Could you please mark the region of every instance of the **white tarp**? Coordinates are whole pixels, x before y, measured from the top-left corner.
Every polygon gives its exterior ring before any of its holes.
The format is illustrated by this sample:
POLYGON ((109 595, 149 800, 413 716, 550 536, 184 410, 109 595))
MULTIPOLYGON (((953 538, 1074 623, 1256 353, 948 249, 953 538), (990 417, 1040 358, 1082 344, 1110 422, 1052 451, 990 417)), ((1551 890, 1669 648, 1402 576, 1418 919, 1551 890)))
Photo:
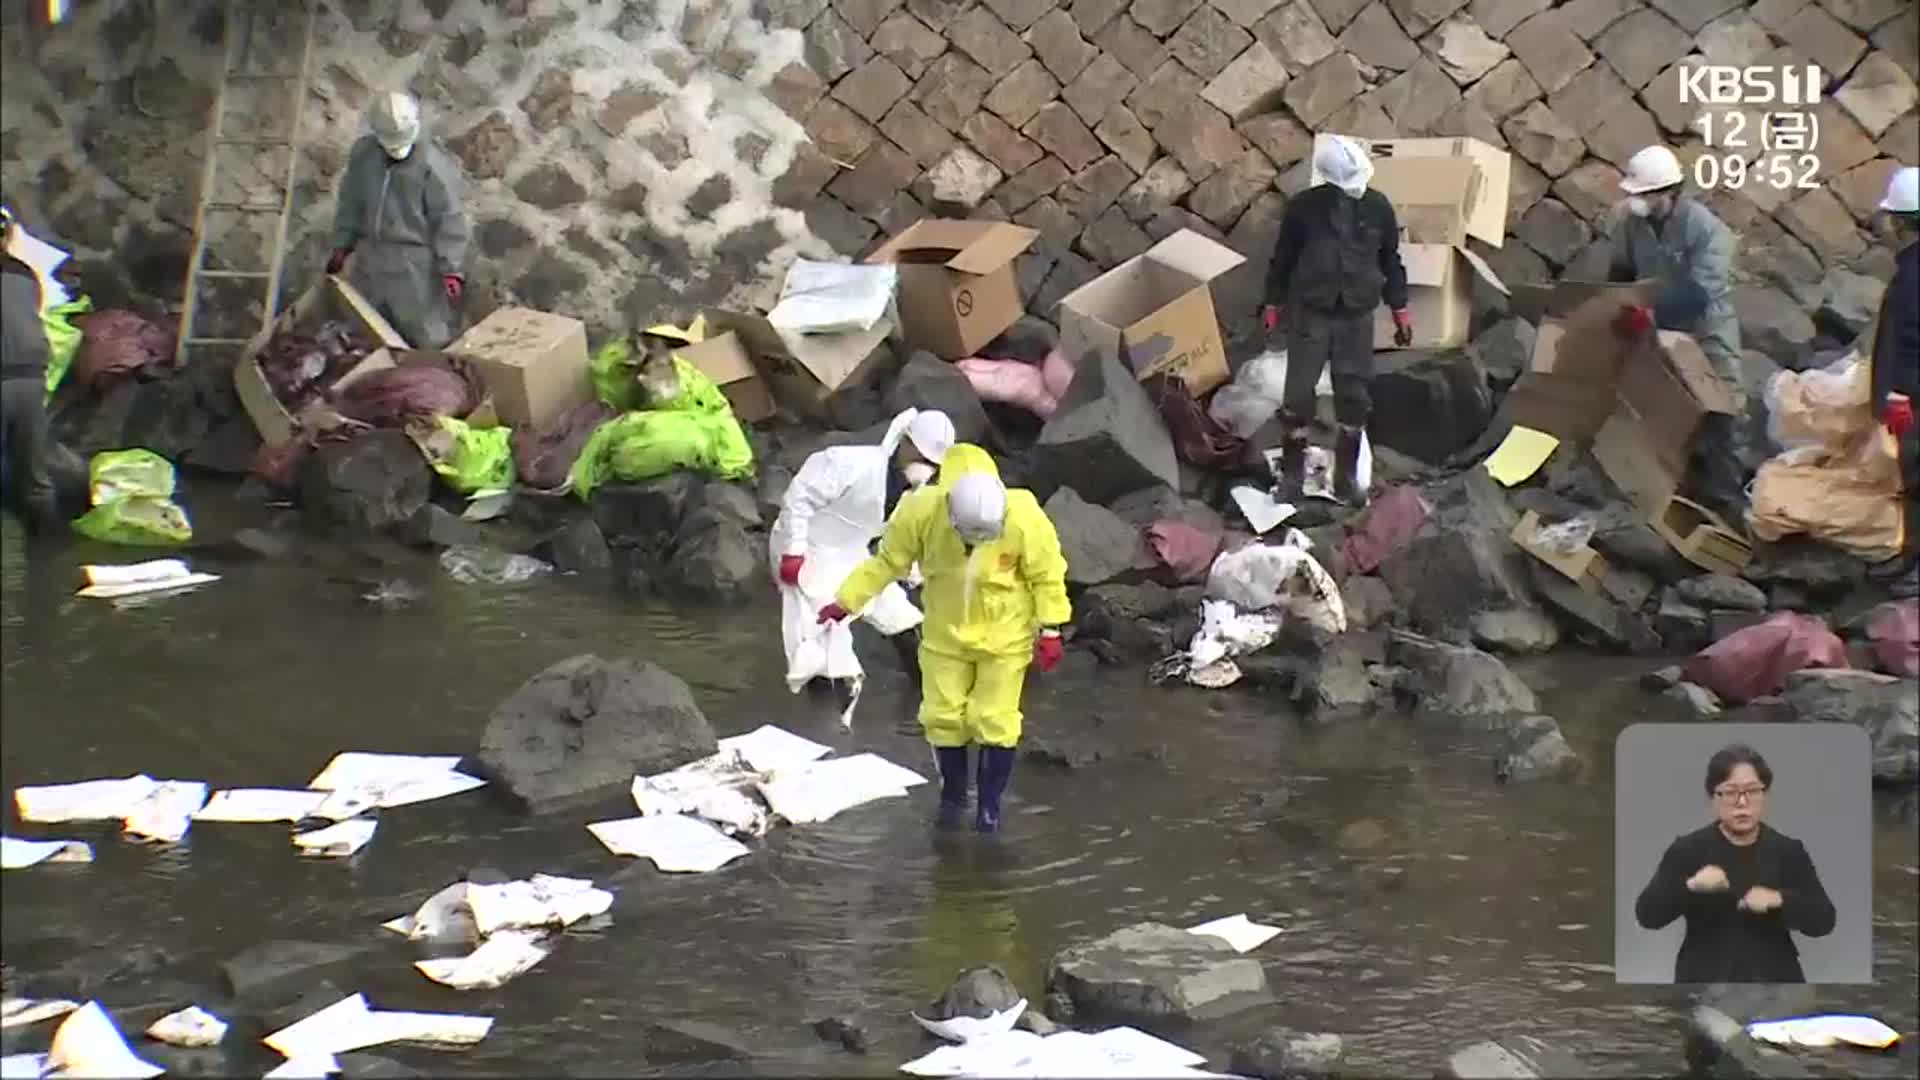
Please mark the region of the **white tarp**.
POLYGON ((47 1054, 25 1053, 0 1056, 0 1080, 39 1080, 46 1072, 47 1054))
POLYGON ((20 869, 44 863, 89 863, 93 861, 93 851, 90 844, 77 840, 35 840, 12 837, 0 837, 0 869, 9 870, 20 869))
POLYGON ((1044 1037, 1025 1031, 1015 1030, 942 1047, 901 1067, 911 1075, 934 1077, 1142 1077, 1174 1077, 1218 1075, 1196 1070, 1207 1060, 1202 1056, 1128 1026, 1093 1033, 1063 1032, 1044 1037))
POLYGON ((292 842, 302 856, 334 858, 349 857, 361 850, 373 838, 378 822, 371 818, 352 818, 324 828, 293 835, 292 842))
POLYGON ((183 588, 218 580, 216 575, 194 572, 184 561, 177 559, 159 559, 133 564, 91 564, 81 567, 88 584, 75 595, 86 598, 116 599, 183 588))
POLYGON ((264 1038, 264 1043, 290 1059, 333 1055, 393 1042, 421 1043, 445 1046, 466 1046, 480 1042, 489 1032, 494 1021, 488 1017, 453 1014, 377 1011, 370 1009, 362 995, 356 993, 264 1038))
POLYGON ((435 893, 411 915, 404 915, 382 924, 384 928, 412 939, 477 941, 480 936, 467 900, 469 882, 459 881, 435 893))
POLYGON ((1280 501, 1271 492, 1246 485, 1233 487, 1230 493, 1236 504, 1256 535, 1264 535, 1293 517, 1297 510, 1293 503, 1280 501))
POLYGON ((1243 611, 1256 612, 1276 607, 1328 633, 1344 633, 1347 627, 1343 599, 1337 584, 1307 549, 1308 541, 1297 530, 1289 530, 1287 542, 1280 545, 1252 544, 1218 556, 1209 571, 1205 596, 1226 601, 1243 611))
POLYGON ((767 772, 803 766, 828 755, 832 748, 797 735, 769 723, 747 734, 719 739, 718 746, 721 751, 735 753, 754 771, 767 772))
POLYGON ((284 789, 228 789, 215 792, 209 801, 194 816, 194 820, 204 822, 245 823, 297 822, 311 816, 329 796, 328 792, 284 789))
POLYGON ((263 1075, 263 1080, 322 1080, 343 1071, 337 1060, 331 1054, 320 1054, 297 1058, 290 1058, 263 1075))
POLYGON ((463 957, 418 960, 414 967, 431 980, 458 990, 495 989, 537 965, 550 954, 549 934, 534 930, 503 930, 492 935, 473 952, 463 957))
POLYGON ((1898 1032, 1875 1018, 1861 1015, 1829 1014, 1772 1021, 1755 1022, 1748 1025, 1748 1032, 1755 1040, 1781 1046, 1818 1048, 1844 1044, 1867 1049, 1884 1049, 1897 1043, 1901 1037, 1898 1032))
POLYGON ((682 814, 662 814, 589 824, 588 830, 614 854, 651 859, 661 872, 700 873, 713 871, 750 852, 745 846, 703 820, 682 814))
POLYGON ((817 262, 798 258, 787 274, 778 303, 767 315, 767 321, 779 330, 803 334, 826 334, 866 332, 885 319, 892 307, 898 274, 896 266, 817 262))
POLYGON ((124 819, 123 831, 128 837, 143 842, 170 844, 179 842, 189 829, 195 814, 207 801, 209 785, 198 781, 162 781, 149 795, 134 806, 124 819))
POLYGON ((1252 922, 1244 912, 1235 915, 1213 920, 1190 928, 1188 932, 1192 934, 1215 937, 1225 941, 1238 952, 1245 953, 1257 948, 1282 932, 1281 928, 1252 922))
POLYGON ((85 821, 122 820, 158 787, 159 782, 143 774, 117 779, 104 779, 58 785, 20 787, 15 792, 15 803, 20 819, 25 822, 42 823, 85 821))
POLYGON ((869 753, 814 762, 799 769, 783 771, 758 785, 761 793, 776 814, 795 825, 825 822, 844 810, 880 799, 904 796, 909 788, 927 782, 925 778, 874 754, 869 753))
POLYGON ((723 747, 719 752, 671 771, 648 777, 636 777, 631 786, 631 794, 642 815, 671 814, 692 814, 736 835, 764 835, 771 823, 768 811, 749 791, 761 777, 736 750, 723 747))
POLYGON ((610 911, 614 898, 611 892, 595 887, 590 880, 537 874, 528 880, 517 880, 494 885, 468 884, 465 893, 466 904, 472 913, 476 931, 483 937, 507 929, 563 928, 610 911))
POLYGON ((79 1002, 62 999, 36 999, 8 997, 0 1005, 0 1030, 28 1026, 70 1014, 81 1007, 79 1002))
POLYGON ((914 1013, 913 1017, 926 1031, 948 1042, 960 1043, 1001 1034, 1012 1030, 1026 1010, 1028 1002, 1023 997, 1013 1006, 984 1018, 967 1016, 962 1016, 941 1020, 928 1020, 914 1013))
POLYGON ((162 1074, 165 1070, 141 1059, 130 1049, 111 1018, 97 1002, 90 1002, 69 1016, 55 1032, 46 1062, 50 1075, 64 1077, 112 1078, 137 1080, 162 1074))
POLYGON ((216 1016, 196 1006, 189 1007, 160 1018, 147 1029, 146 1034, 157 1041, 180 1047, 195 1048, 216 1046, 223 1040, 228 1029, 228 1024, 216 1016))
POLYGON ((484 786, 485 781, 457 771, 459 756, 429 756, 360 752, 344 752, 336 755, 322 772, 311 781, 308 787, 335 793, 314 810, 315 816, 341 821, 376 807, 393 808, 446 797, 484 786))

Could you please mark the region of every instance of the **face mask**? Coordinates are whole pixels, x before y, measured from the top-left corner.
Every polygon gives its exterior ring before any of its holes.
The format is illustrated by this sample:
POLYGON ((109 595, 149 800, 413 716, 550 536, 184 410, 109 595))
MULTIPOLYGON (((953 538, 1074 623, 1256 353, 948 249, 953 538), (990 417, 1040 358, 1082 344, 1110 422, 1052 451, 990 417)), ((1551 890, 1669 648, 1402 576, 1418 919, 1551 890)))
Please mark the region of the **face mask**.
POLYGON ((963 530, 956 527, 956 532, 964 544, 970 549, 997 540, 1000 535, 1000 529, 989 530, 984 529, 978 530, 969 529, 963 530))
POLYGON ((1641 218, 1649 218, 1654 210, 1651 204, 1646 198, 1639 196, 1632 196, 1626 201, 1627 208, 1632 215, 1641 218))
POLYGON ((382 147, 391 161, 397 162, 404 161, 411 155, 413 148, 413 144, 408 144, 404 146, 396 149, 382 147))
POLYGON ((914 462, 907 465, 903 470, 907 482, 913 487, 920 487, 932 481, 936 474, 935 467, 925 462, 914 462))

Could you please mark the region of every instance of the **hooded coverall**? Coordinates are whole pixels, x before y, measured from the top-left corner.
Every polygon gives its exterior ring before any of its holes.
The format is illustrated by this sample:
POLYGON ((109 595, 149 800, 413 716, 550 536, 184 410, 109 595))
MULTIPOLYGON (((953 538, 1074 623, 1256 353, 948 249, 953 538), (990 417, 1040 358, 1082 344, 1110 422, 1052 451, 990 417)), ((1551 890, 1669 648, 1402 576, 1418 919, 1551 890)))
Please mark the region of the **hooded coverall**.
MULTIPOLYGON (((1740 404, 1746 401, 1738 317, 1732 302, 1732 262, 1735 240, 1730 230, 1707 208, 1691 198, 1680 197, 1665 219, 1642 218, 1622 211, 1612 229, 1610 279, 1622 282, 1653 278, 1661 284, 1654 301, 1654 316, 1658 327, 1694 336, 1706 358, 1740 404)), ((1741 502, 1747 473, 1740 454, 1745 442, 1744 418, 1710 413, 1702 423, 1696 457, 1707 498, 1724 506, 1741 502)))
POLYGON ((452 314, 441 283, 447 275, 461 275, 469 239, 469 228, 462 204, 462 181, 457 165, 422 132, 407 158, 394 162, 373 136, 362 137, 354 146, 339 190, 334 229, 334 249, 353 251, 349 278, 413 348, 442 349, 452 339, 452 314))
POLYGON ((32 268, 12 255, 0 254, 0 472, 0 490, 17 503, 28 526, 35 530, 53 525, 57 514, 55 493, 48 462, 50 440, 45 385, 50 348, 41 316, 41 283, 32 268))
POLYGON ((921 598, 926 612, 920 655, 922 682, 921 725, 934 748, 1015 747, 1022 733, 1021 694, 1040 628, 1064 626, 1072 617, 1065 585, 1066 562, 1054 527, 1029 491, 1008 489, 1005 525, 1001 537, 969 551, 948 520, 946 493, 960 476, 981 472, 997 475, 997 467, 984 449, 964 443, 949 449, 936 482, 906 495, 888 523, 876 554, 856 568, 841 586, 836 600, 846 611, 862 611, 886 586, 904 578, 917 563, 925 580, 921 598))
MULTIPOLYGON (((815 613, 839 588, 850 572, 867 558, 869 544, 885 527, 889 480, 895 451, 918 413, 910 408, 895 417, 880 445, 830 447, 809 456, 789 486, 769 538, 771 561, 777 568, 783 556, 804 555, 799 587, 782 587, 783 641, 788 656, 788 686, 796 692, 813 678, 855 679, 864 673, 855 654, 850 624, 842 623, 817 624, 815 613)), ((923 617, 896 582, 882 588, 867 609, 851 608, 883 634, 893 636, 919 625, 923 617)))

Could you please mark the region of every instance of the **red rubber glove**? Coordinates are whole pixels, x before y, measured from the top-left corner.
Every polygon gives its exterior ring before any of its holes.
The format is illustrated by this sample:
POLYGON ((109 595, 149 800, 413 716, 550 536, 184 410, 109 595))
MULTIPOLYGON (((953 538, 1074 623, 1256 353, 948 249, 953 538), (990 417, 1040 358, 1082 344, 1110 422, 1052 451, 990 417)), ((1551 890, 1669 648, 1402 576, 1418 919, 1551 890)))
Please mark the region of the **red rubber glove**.
POLYGON ((336 275, 342 272, 351 253, 352 248, 340 248, 334 250, 330 255, 325 267, 327 275, 336 275))
POLYGON ((784 585, 792 587, 798 587, 801 571, 804 564, 804 557, 799 555, 787 555, 782 557, 779 566, 779 580, 784 585))
POLYGON ((828 604, 819 610, 818 622, 821 626, 844 621, 850 616, 847 610, 836 601, 828 604))
POLYGON ((1395 327, 1394 340, 1396 345, 1403 348, 1412 346, 1413 334, 1411 315, 1407 309, 1392 309, 1391 316, 1395 327))
POLYGON ((1615 330, 1625 336, 1641 336, 1651 332, 1654 326, 1653 314, 1648 306, 1637 304, 1629 304, 1623 306, 1615 321, 1615 330))
POLYGON ((443 285, 448 301, 458 303, 464 294, 464 279, 459 275, 449 274, 443 276, 443 285))
POLYGON ((1042 673, 1052 672, 1061 661, 1064 655, 1064 642, 1058 634, 1043 633, 1036 641, 1033 664, 1042 673))
POLYGON ((1883 409, 1883 423, 1887 430, 1896 438, 1902 438, 1913 428, 1915 417, 1911 400, 1903 395, 1890 395, 1883 409))
POLYGON ((1262 311, 1262 324, 1265 331, 1271 333, 1277 330, 1283 320, 1284 307, 1274 305, 1268 305, 1262 311))

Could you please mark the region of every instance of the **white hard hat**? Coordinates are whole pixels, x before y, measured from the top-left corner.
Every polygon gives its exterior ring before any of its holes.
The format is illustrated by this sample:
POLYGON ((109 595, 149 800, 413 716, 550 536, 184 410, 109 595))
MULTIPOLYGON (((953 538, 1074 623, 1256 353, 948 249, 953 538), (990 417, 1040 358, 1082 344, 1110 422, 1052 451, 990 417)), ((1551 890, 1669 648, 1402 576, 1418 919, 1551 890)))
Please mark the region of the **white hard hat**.
POLYGON ((1648 193, 1681 184, 1685 177, 1680 163, 1674 152, 1665 146, 1653 145, 1636 152, 1629 160, 1619 186, 1626 193, 1634 195, 1648 193))
POLYGON ((1342 135, 1331 135, 1317 139, 1314 153, 1313 166, 1326 181, 1356 198, 1363 194, 1374 172, 1367 149, 1355 139, 1342 135))
POLYGON ((967 473, 955 481, 948 494, 949 522, 965 542, 972 544, 984 543, 999 538, 1004 528, 1007 504, 1006 489, 999 479, 987 472, 967 473))
POLYGON ((374 137, 391 156, 402 157, 411 149, 418 137, 420 129, 420 114, 418 102, 409 94, 397 92, 379 94, 370 108, 369 123, 374 137))
POLYGON ((929 462, 939 465, 956 441, 956 430, 950 418, 943 412, 936 410, 922 410, 913 419, 907 431, 907 438, 918 452, 929 462))
POLYGON ((1878 206, 1882 210, 1898 213, 1920 213, 1920 168, 1908 166, 1896 170, 1890 178, 1885 196, 1878 206))

